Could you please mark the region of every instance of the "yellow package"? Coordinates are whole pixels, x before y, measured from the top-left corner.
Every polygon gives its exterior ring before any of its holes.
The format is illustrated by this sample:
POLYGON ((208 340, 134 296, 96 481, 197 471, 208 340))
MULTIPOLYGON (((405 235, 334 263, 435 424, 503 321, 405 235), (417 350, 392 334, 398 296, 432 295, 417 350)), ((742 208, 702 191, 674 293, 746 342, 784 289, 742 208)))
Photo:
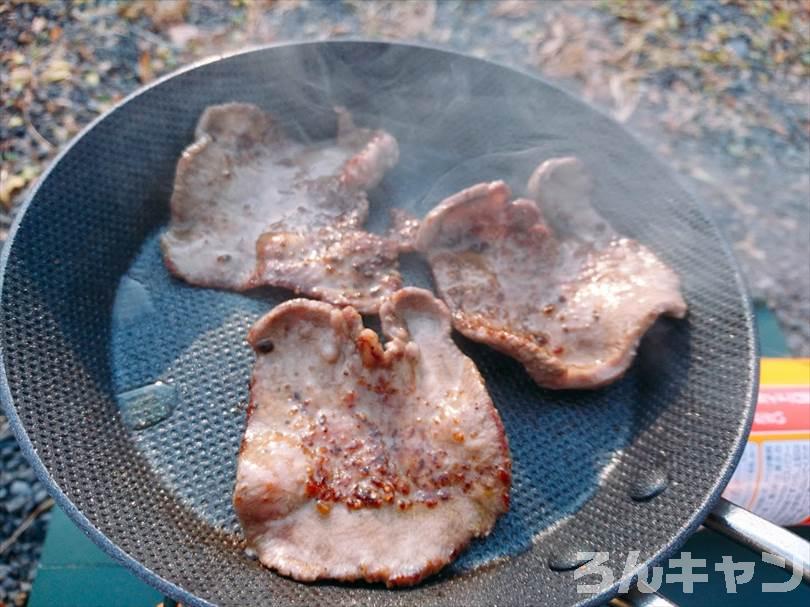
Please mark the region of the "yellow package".
POLYGON ((810 524, 810 359, 786 359, 764 358, 761 362, 759 394, 755 417, 747 446, 735 472, 723 495, 729 500, 781 525, 810 524))

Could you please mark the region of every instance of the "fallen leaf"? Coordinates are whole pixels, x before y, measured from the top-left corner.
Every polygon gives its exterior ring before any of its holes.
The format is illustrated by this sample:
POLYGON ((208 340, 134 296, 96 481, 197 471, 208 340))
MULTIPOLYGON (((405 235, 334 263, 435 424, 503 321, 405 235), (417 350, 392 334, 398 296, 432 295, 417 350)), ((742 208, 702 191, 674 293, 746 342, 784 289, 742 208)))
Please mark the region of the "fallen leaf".
POLYGON ((30 24, 30 28, 33 33, 38 34, 43 31, 43 30, 47 24, 47 20, 44 17, 38 16, 34 17, 30 24))
POLYGON ((61 27, 57 26, 51 28, 49 32, 49 38, 51 42, 56 42, 61 36, 63 31, 61 27))
POLYGON ((681 25, 680 19, 677 13, 673 12, 669 12, 666 17, 666 22, 667 26, 670 30, 674 31, 679 29, 681 25))
POLYGON ((26 186, 27 180, 21 175, 14 175, 3 179, 0 182, 0 203, 9 211, 13 194, 26 186))
POLYGON ((9 128, 16 128, 23 125, 24 123, 23 118, 17 115, 13 115, 8 121, 8 124, 9 128))
POLYGON ((189 4, 188 0, 146 0, 144 11, 155 26, 160 29, 172 24, 180 23, 184 20, 189 4))
POLYGON ((781 29, 786 30, 790 29, 792 19, 791 18, 791 13, 786 10, 776 10, 773 14, 770 20, 770 26, 781 29))
POLYGON ((118 15, 128 20, 136 20, 144 12, 145 2, 142 0, 137 1, 124 2, 119 5, 118 11, 118 15))
POLYGON ((143 51, 140 55, 138 61, 138 67, 137 71, 139 79, 141 83, 146 83, 152 80, 154 76, 151 63, 151 57, 149 51, 143 51))
POLYGON ((71 114, 67 114, 64 119, 63 124, 69 135, 75 134, 79 129, 79 127, 74 116, 71 114))
POLYGON ((49 83, 58 82, 70 78, 71 74, 71 66, 69 62, 57 59, 52 61, 51 62, 43 73, 42 76, 45 81, 49 83))
POLYGON ((193 25, 184 23, 171 26, 167 31, 168 38, 174 46, 183 47, 189 43, 192 40, 200 36, 200 29, 193 25))
POLYGON ((100 82, 100 75, 96 72, 92 71, 85 74, 84 79, 85 83, 92 87, 98 86, 100 82))
POLYGON ((40 168, 36 166, 32 165, 27 165, 19 172, 20 176, 24 178, 27 182, 33 180, 38 176, 40 172, 40 168))
POLYGON ((29 67, 18 67, 11 70, 9 74, 9 83, 11 84, 12 88, 19 89, 28 84, 32 77, 32 73, 29 67))

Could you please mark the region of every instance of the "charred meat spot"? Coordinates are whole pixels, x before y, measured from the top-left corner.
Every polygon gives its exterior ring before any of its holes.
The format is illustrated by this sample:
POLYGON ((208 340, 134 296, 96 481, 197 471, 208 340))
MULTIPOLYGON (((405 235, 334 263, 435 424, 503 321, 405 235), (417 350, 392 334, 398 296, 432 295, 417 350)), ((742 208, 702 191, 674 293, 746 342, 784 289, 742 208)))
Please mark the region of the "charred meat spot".
POLYGON ((441 487, 445 487, 451 484, 451 477, 447 472, 443 472, 434 477, 434 485, 441 487))
POLYGON ((268 338, 263 338, 256 343, 255 348, 259 353, 263 354, 267 354, 273 352, 275 347, 273 341, 268 338))
POLYGON ((322 483, 316 483, 313 479, 309 479, 306 484, 305 488, 305 492, 307 497, 312 498, 317 497, 320 493, 323 487, 322 483))
POLYGON ((367 368, 371 368, 382 365, 385 360, 384 351, 375 332, 369 329, 365 329, 357 336, 356 345, 359 351, 363 365, 367 368))

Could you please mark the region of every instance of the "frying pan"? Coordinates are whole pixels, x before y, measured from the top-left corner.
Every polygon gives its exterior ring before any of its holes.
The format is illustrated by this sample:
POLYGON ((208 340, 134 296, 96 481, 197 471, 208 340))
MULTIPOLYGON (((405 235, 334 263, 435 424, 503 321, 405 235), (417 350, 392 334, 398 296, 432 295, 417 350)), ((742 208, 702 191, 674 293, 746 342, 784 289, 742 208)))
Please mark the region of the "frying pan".
MULTIPOLYGON (((275 46, 219 58, 185 69, 138 92, 88 127, 55 161, 17 218, 2 257, 2 402, 23 450, 61 507, 106 551, 163 592, 189 605, 580 605, 604 602, 638 571, 623 572, 628 552, 639 551, 638 567, 659 561, 675 550, 708 516, 737 463, 751 422, 757 383, 757 355, 751 311, 739 273, 719 234, 668 170, 614 122, 537 78, 499 65, 435 48, 378 42, 340 41, 275 46), (504 421, 514 461, 513 505, 488 538, 476 542, 439 575, 414 588, 394 591, 367 584, 299 583, 267 571, 245 551, 230 501, 252 357, 243 337, 253 320, 292 294, 271 288, 244 295, 191 287, 171 278, 162 264, 157 241, 166 224, 175 164, 205 106, 228 101, 254 102, 280 118, 289 134, 306 141, 335 133, 334 105, 348 106, 360 125, 387 128, 401 143, 401 163, 371 195, 371 229, 384 229, 387 209, 399 205, 420 217, 448 193, 486 179, 503 178, 519 193, 533 167, 547 157, 574 153, 585 162, 598 184, 595 204, 620 232, 646 243, 680 274, 690 311, 685 321, 660 321, 643 341, 635 365, 619 383, 595 392, 558 392, 539 389, 513 360, 458 337, 459 346, 477 362, 504 421), (579 551, 605 551, 616 581, 591 594, 578 594, 575 577, 579 551)), ((706 523, 743 536, 752 530, 746 514, 723 502, 706 523)), ((403 259, 406 282, 429 287, 431 277, 419 258, 403 259)), ((769 526, 748 542, 759 548, 785 531, 769 526)), ((799 559, 785 539, 771 550, 799 559)))

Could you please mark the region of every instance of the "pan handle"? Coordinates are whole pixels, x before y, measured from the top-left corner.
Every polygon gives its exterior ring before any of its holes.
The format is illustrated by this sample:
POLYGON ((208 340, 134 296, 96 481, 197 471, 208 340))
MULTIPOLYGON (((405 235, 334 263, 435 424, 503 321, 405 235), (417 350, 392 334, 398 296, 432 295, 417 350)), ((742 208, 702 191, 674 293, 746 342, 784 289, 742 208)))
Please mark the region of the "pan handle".
MULTIPOLYGON (((760 555, 765 552, 781 558, 784 568, 792 572, 799 570, 805 583, 810 585, 810 543, 792 532, 720 497, 720 499, 704 522, 704 526, 750 549, 760 555)), ((636 586, 626 594, 615 597, 609 604, 613 607, 676 607, 676 605, 657 593, 642 593, 636 586)))
POLYGON ((799 570, 805 583, 810 584, 810 543, 790 531, 722 498, 721 498, 704 522, 704 526, 727 537, 759 554, 766 552, 783 559, 784 568, 792 572, 799 570))
POLYGON ((654 592, 646 593, 641 593, 636 586, 627 593, 614 598, 609 602, 610 607, 677 607, 677 604, 671 602, 662 596, 654 592))

